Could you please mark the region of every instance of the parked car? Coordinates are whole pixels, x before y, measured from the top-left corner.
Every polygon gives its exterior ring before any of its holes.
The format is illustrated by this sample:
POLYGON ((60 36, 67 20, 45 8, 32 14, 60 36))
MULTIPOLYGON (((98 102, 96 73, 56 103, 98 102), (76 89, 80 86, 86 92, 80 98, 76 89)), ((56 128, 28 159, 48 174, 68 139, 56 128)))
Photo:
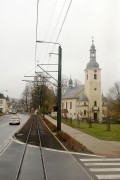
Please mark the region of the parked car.
POLYGON ((16 115, 12 115, 10 118, 9 125, 11 125, 14 124, 12 125, 19 124, 20 124, 20 118, 16 115))

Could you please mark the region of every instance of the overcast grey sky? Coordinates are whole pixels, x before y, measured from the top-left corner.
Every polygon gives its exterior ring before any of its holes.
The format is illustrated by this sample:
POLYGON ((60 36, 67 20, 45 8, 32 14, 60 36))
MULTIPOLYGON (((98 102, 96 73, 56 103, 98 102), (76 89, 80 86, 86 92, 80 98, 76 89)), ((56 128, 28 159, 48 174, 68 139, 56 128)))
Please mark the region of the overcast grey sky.
MULTIPOLYGON (((89 60, 89 52, 92 41, 90 37, 94 36, 94 42, 96 49, 97 61, 102 71, 102 90, 105 95, 109 88, 114 85, 114 82, 119 81, 120 73, 119 67, 120 61, 120 0, 73 0, 58 41, 61 45, 63 50, 62 63, 62 74, 70 78, 70 74, 73 79, 79 79, 83 85, 84 83, 84 70, 89 60)), ((37 0, 1 0, 0 3, 0 93, 7 88, 8 92, 4 94, 14 98, 20 98, 25 86, 25 82, 22 81, 25 75, 29 76, 34 75, 35 69, 36 22, 37 12, 37 0)), ((56 41, 62 23, 69 4, 70 0, 39 0, 38 23, 37 36, 37 40, 56 41), (60 14, 64 2, 66 2, 61 17, 60 14)), ((52 45, 48 46, 48 45, 37 44, 36 59, 36 63, 50 63, 56 62, 58 57, 53 55, 49 58, 49 53, 53 51, 53 47, 52 45)), ((40 70, 37 66, 35 70, 39 71, 40 70)), ((57 54, 57 46, 54 50, 57 54)))

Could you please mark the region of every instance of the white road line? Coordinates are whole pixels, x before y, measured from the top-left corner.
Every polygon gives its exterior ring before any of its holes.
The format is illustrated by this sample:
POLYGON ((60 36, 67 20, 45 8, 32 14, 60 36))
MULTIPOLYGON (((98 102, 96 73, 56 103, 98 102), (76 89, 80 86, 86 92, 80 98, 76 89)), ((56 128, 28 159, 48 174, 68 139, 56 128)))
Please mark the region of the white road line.
POLYGON ((120 163, 83 163, 87 166, 109 166, 116 165, 120 165, 120 163))
POLYGON ((117 179, 120 180, 120 174, 116 175, 97 175, 95 176, 99 179, 104 179, 105 180, 105 179, 109 180, 113 180, 117 179))
POLYGON ((88 162, 101 161, 120 161, 120 158, 96 158, 92 159, 94 158, 90 159, 89 158, 85 159, 79 159, 84 162, 88 162))
POLYGON ((90 168, 89 170, 92 172, 118 172, 116 171, 120 172, 120 168, 90 168))

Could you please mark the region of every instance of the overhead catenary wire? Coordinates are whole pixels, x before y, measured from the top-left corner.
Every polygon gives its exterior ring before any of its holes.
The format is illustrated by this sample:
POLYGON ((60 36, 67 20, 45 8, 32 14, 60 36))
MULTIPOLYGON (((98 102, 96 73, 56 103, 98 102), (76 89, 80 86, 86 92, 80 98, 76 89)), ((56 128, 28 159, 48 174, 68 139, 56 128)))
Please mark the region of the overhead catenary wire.
MULTIPOLYGON (((37 0, 37 12, 36 25, 36 40, 37 41, 38 27, 38 19, 39 5, 39 0, 37 0)), ((36 70, 36 63, 37 49, 37 42, 36 42, 35 47, 35 72, 36 70)))
MULTIPOLYGON (((70 0, 68 7, 62 22, 60 29, 55 42, 57 42, 61 33, 62 30, 67 16, 71 5, 72 4, 72 0, 70 0)), ((55 26, 50 42, 52 39, 55 31, 60 18, 63 11, 66 0, 64 2, 61 10, 57 21, 55 26)), ((55 45, 54 43, 53 47, 53 51, 52 52, 54 51, 55 45)), ((38 66, 44 71, 39 65, 38 66)), ((48 46, 49 47, 50 44, 48 44, 48 46)), ((52 15, 51 18, 53 15, 52 13, 52 15)), ((50 22, 49 25, 50 27, 50 22)), ((48 30, 47 28, 47 30, 46 33, 48 30)), ((55 80, 53 77, 52 78, 55 80)), ((47 47, 47 51, 48 49, 47 47)), ((54 10, 55 10, 55 9, 54 8, 54 10)), ((46 51, 46 53, 47 53, 47 52, 46 51)))
MULTIPOLYGON (((51 37, 49 41, 51 42, 53 38, 54 34, 58 24, 63 11, 66 1, 67 0, 65 0, 63 4, 59 15, 55 26, 51 37)), ((50 45, 49 43, 48 45, 44 55, 43 59, 45 59, 48 49, 50 45)))
POLYGON ((59 82, 57 80, 46 71, 38 64, 39 67, 48 75, 57 82, 59 82))
MULTIPOLYGON (((67 10, 63 19, 62 24, 60 28, 59 32, 55 41, 55 43, 58 41, 60 34, 62 30, 64 24, 69 11, 70 7, 72 3, 72 0, 70 0, 67 10)), ((62 9, 61 10, 57 21, 53 32, 55 32, 56 28, 62 13, 66 2, 66 0, 65 0, 62 6, 62 9)), ((48 49, 50 45, 51 44, 48 44, 47 49, 44 55, 44 59, 43 57, 44 60, 47 53, 48 49)), ((53 48, 51 52, 55 52, 54 51, 56 45, 54 43, 53 48)), ((53 33, 51 38, 50 41, 52 40, 54 33, 53 33)))
MULTIPOLYGON (((57 3, 58 0, 56 0, 53 8, 52 14, 49 21, 47 28, 47 29, 44 36, 44 40, 46 40, 47 34, 49 30, 53 17, 56 7, 57 3)), ((41 46, 41 48, 42 48, 42 47, 41 46)), ((42 52, 42 51, 41 50, 41 52, 42 52)), ((39 61, 38 60, 38 62, 39 62, 39 61)))
MULTIPOLYGON (((55 43, 58 42, 59 37, 62 30, 64 24, 69 11, 70 7, 72 3, 72 0, 70 0, 70 2, 67 9, 66 13, 64 18, 60 29, 57 37, 55 43)), ((53 50, 52 53, 54 50, 55 46, 54 44, 53 50)))
POLYGON ((50 25, 52 21, 54 13, 56 8, 57 2, 59 0, 56 0, 54 6, 52 14, 50 18, 50 20, 45 34, 44 38, 46 41, 46 37, 49 30, 50 25))

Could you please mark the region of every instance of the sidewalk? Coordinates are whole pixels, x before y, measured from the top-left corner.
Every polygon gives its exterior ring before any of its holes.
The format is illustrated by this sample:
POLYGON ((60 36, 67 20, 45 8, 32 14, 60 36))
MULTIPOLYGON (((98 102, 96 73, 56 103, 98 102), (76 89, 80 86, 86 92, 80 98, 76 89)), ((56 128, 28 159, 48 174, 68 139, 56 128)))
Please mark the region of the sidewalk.
MULTIPOLYGON (((116 141, 110 141, 100 140, 84 133, 73 128, 67 125, 62 123, 61 126, 61 130, 65 132, 82 144, 85 146, 91 151, 95 154, 98 155, 100 155, 112 157, 120 157, 120 142, 116 141)), ((57 121, 51 118, 50 116, 46 115, 45 114, 46 119, 47 119, 54 124, 57 125, 57 121)))

